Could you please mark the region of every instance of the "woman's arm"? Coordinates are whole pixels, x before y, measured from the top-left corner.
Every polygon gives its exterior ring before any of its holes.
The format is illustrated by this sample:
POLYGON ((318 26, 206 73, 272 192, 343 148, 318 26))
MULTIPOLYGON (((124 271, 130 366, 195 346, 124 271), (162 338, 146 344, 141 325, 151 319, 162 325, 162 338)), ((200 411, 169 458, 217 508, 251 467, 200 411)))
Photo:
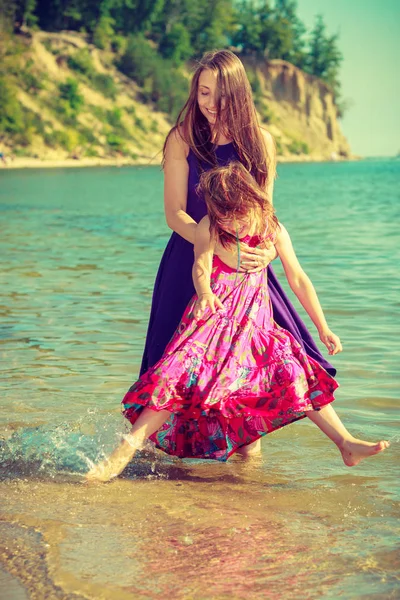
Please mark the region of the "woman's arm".
POLYGON ((215 246, 215 242, 212 238, 210 232, 210 222, 207 215, 198 223, 195 233, 195 237, 194 250, 195 258, 192 271, 193 281, 198 297, 194 311, 195 318, 199 318, 203 314, 208 306, 214 314, 216 308, 222 308, 223 306, 219 299, 213 293, 211 289, 211 279, 212 263, 215 246))
POLYGON ((290 287, 297 297, 315 325, 318 331, 321 340, 326 346, 330 354, 335 354, 342 350, 340 339, 330 331, 313 284, 302 268, 295 253, 289 234, 284 226, 280 223, 280 230, 277 237, 276 247, 287 277, 290 287))
POLYGON ((186 212, 189 169, 187 158, 188 148, 180 136, 176 129, 169 136, 166 147, 164 169, 164 204, 166 220, 169 227, 188 241, 193 244, 195 239, 195 232, 197 224, 186 212))

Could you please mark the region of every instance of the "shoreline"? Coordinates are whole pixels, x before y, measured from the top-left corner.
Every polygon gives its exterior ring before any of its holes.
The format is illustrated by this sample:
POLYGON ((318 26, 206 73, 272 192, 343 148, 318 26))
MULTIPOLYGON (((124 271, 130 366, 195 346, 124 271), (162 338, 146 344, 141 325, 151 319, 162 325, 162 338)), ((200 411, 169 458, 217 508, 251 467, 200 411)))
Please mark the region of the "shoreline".
MULTIPOLYGON (((122 157, 106 158, 84 158, 80 159, 70 158, 56 159, 50 160, 27 157, 15 157, 13 160, 7 159, 7 164, 0 164, 0 170, 23 169, 73 168, 96 167, 112 167, 135 166, 160 166, 161 162, 156 155, 152 157, 144 157, 136 159, 122 157)), ((355 156, 347 158, 335 157, 337 158, 328 158, 321 156, 294 155, 290 156, 277 156, 277 163, 295 163, 318 162, 343 162, 358 161, 364 158, 355 156)))
POLYGON ((110 166, 114 167, 131 166, 151 166, 156 165, 158 166, 162 163, 154 157, 148 157, 136 159, 122 157, 106 158, 86 158, 78 159, 72 158, 54 159, 50 160, 27 157, 15 157, 13 160, 7 159, 7 164, 0 164, 0 169, 10 170, 13 169, 71 168, 98 167, 105 167, 110 166))

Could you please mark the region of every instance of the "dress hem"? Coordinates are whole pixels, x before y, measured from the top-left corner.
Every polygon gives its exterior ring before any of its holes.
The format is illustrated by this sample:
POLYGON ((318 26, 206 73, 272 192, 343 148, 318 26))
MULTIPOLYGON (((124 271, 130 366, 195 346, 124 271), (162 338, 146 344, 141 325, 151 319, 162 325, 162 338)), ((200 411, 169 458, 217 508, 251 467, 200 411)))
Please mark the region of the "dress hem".
MULTIPOLYGON (((212 460, 220 462, 225 462, 240 449, 253 443, 269 434, 295 422, 303 419, 307 417, 306 413, 312 410, 320 411, 325 406, 335 401, 335 397, 333 395, 330 400, 322 404, 316 408, 309 404, 310 408, 306 408, 299 414, 287 421, 276 426, 271 430, 262 432, 262 434, 254 436, 254 438, 250 441, 237 446, 233 449, 229 451, 227 455, 222 458, 207 456, 180 456, 166 448, 162 447, 157 441, 153 439, 161 429, 161 427, 148 438, 154 443, 155 447, 167 454, 175 457, 181 460, 185 459, 192 460, 212 460)), ((169 410, 164 408, 157 408, 156 406, 140 405, 143 409, 148 408, 156 412, 161 412, 161 410, 169 410)), ((130 410, 128 409, 122 411, 122 413, 127 420, 131 422, 126 413, 130 410)), ((167 411, 172 414, 176 414, 180 411, 167 411)), ((231 418, 239 417, 244 415, 232 415, 231 418)))

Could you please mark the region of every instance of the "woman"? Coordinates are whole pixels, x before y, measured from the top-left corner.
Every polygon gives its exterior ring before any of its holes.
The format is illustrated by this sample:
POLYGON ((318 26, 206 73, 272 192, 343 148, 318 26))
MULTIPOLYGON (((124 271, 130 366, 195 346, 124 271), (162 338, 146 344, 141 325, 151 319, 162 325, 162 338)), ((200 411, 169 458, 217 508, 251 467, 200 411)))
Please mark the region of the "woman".
MULTIPOLYGON (((189 97, 177 119, 176 124, 167 137, 163 151, 165 213, 168 226, 174 231, 169 241, 161 261, 155 284, 150 319, 140 375, 160 359, 181 318, 188 303, 195 291, 192 282, 193 248, 197 223, 207 214, 204 199, 196 192, 201 172, 217 165, 223 165, 233 160, 239 160, 253 175, 259 185, 266 189, 271 199, 275 174, 275 147, 271 135, 260 128, 248 79, 243 65, 237 56, 228 50, 206 52, 199 64, 192 79, 189 97)), ((292 333, 309 355, 316 360, 334 377, 336 371, 324 358, 274 275, 273 270, 268 267, 268 284, 275 322, 292 333)), ((274 247, 253 248, 241 243, 240 252, 234 247, 229 252, 219 245, 215 252, 222 261, 232 267, 245 271, 257 271, 266 267, 276 256, 274 247)), ((254 445, 246 446, 241 453, 246 455, 259 450, 259 440, 254 445)))

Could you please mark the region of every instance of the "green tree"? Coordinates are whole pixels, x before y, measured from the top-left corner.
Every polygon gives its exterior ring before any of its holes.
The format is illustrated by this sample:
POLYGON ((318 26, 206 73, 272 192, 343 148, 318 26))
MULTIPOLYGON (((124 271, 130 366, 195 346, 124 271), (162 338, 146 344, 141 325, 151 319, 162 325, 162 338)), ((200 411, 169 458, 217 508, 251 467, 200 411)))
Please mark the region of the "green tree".
POLYGON ((233 43, 241 48, 244 54, 251 54, 259 57, 276 58, 287 60, 301 67, 305 57, 304 40, 305 27, 296 15, 297 3, 293 0, 275 0, 274 8, 268 0, 260 2, 248 2, 243 0, 237 5, 236 14, 237 31, 233 37, 233 43))
POLYGON ((22 26, 26 25, 30 27, 36 24, 37 19, 34 13, 36 6, 36 0, 0 0, 0 31, 11 31, 14 29, 18 32, 22 26))
POLYGON ((37 17, 39 28, 50 31, 56 31, 66 28, 67 20, 65 17, 65 13, 74 3, 69 0, 38 0, 35 13, 37 17))
POLYGON ((170 61, 162 58, 146 39, 142 33, 130 37, 125 51, 117 65, 122 72, 136 81, 142 88, 142 95, 144 99, 155 103, 157 109, 173 115, 177 114, 178 110, 184 103, 187 97, 187 90, 188 86, 186 78, 178 71, 170 61))
POLYGON ((338 33, 330 36, 326 34, 326 27, 322 15, 318 15, 313 29, 311 35, 308 57, 305 67, 308 72, 320 78, 329 84, 334 93, 338 93, 340 85, 339 83, 338 74, 343 57, 338 47, 338 33))
POLYGON ((37 19, 34 13, 36 6, 36 0, 17 0, 16 3, 15 24, 15 28, 18 30, 21 26, 25 25, 29 27, 36 25, 37 19))
POLYGON ((161 60, 158 56, 156 50, 151 47, 143 34, 129 36, 128 44, 124 53, 117 64, 118 68, 126 75, 131 78, 136 80, 139 85, 143 85, 148 77, 150 77, 155 71, 157 60, 161 60))
POLYGON ((162 10, 164 4, 164 0, 114 0, 112 5, 109 10, 110 16, 114 19, 116 31, 128 34, 139 32, 143 32, 150 28, 152 24, 162 10))
POLYGON ((189 34, 190 42, 194 55, 198 56, 206 50, 228 45, 228 37, 233 31, 233 5, 232 0, 191 0, 165 0, 163 8, 160 12, 152 25, 151 36, 154 41, 159 42, 172 31, 177 24, 182 24, 189 34))
POLYGON ((36 9, 35 14, 37 17, 39 26, 43 29, 49 31, 56 31, 64 29, 78 30, 83 29, 91 33, 93 32, 103 15, 108 16, 110 9, 117 0, 36 0, 36 9))
MULTIPOLYGON (((199 16, 199 25, 197 29, 192 32, 192 46, 197 54, 201 54, 208 50, 221 47, 225 47, 228 43, 228 38, 234 30, 234 17, 233 8, 231 0, 202 0, 201 2, 198 0, 199 16)), ((190 22, 185 26, 190 27, 190 22)))
POLYGON ((148 82, 147 89, 148 99, 154 102, 158 110, 169 113, 174 119, 185 102, 187 98, 188 88, 188 83, 186 79, 181 73, 166 62, 162 63, 158 62, 150 80, 148 82))
POLYGON ((159 48, 160 53, 166 58, 171 60, 173 64, 177 65, 187 59, 193 54, 193 50, 191 46, 189 33, 182 23, 174 23, 171 28, 170 31, 163 36, 160 41, 159 48))
POLYGON ((286 39, 290 38, 290 45, 289 49, 283 47, 280 58, 291 62, 300 68, 304 67, 306 58, 305 39, 306 27, 298 17, 296 13, 297 9, 297 4, 296 0, 275 0, 275 21, 277 25, 277 31, 282 30, 286 39))
POLYGON ((269 4, 265 2, 260 6, 256 6, 254 2, 247 2, 243 0, 236 6, 235 20, 237 27, 232 39, 233 44, 241 49, 243 54, 248 55, 263 56, 265 48, 265 44, 261 34, 266 31, 266 24, 270 18, 271 10, 269 4))
POLYGON ((114 36, 114 26, 115 22, 113 18, 104 14, 102 15, 94 28, 92 38, 93 43, 100 49, 109 49, 114 36))
POLYGON ((271 59, 278 58, 286 60, 290 60, 292 57, 293 43, 293 32, 292 27, 289 21, 275 10, 274 10, 266 14, 265 18, 261 21, 263 25, 260 37, 262 49, 265 56, 271 59))

